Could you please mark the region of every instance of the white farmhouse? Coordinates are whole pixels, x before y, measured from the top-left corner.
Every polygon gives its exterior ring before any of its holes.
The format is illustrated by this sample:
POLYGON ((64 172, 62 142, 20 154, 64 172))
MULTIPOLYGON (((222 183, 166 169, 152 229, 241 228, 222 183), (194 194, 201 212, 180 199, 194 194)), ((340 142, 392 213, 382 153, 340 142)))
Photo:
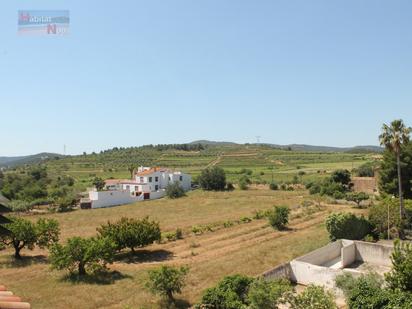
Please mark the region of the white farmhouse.
POLYGON ((156 167, 152 168, 148 167, 139 167, 132 180, 123 179, 112 179, 106 180, 106 190, 102 191, 98 191, 94 189, 89 191, 89 199, 83 202, 84 205, 88 205, 92 208, 98 208, 107 207, 131 203, 144 200, 157 199, 165 196, 167 186, 172 183, 178 182, 183 189, 183 190, 187 191, 191 189, 191 176, 179 171, 173 171, 169 169, 156 167))

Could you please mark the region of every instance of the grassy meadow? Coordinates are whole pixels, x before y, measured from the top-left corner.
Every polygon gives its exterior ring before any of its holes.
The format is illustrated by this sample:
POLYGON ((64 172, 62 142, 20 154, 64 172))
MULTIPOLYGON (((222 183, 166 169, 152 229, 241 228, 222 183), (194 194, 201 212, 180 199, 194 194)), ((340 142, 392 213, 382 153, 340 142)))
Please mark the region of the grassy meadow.
POLYGON ((110 266, 111 275, 102 280, 96 280, 85 282, 73 282, 67 279, 64 271, 51 271, 47 261, 47 251, 37 249, 30 251, 25 249, 21 252, 25 257, 22 262, 15 262, 11 257, 11 250, 0 251, 0 281, 24 299, 32 304, 33 308, 159 308, 158 299, 147 292, 144 287, 148 269, 164 263, 174 265, 187 265, 190 269, 187 281, 187 285, 179 296, 181 307, 185 308, 199 300, 202 292, 227 275, 239 273, 255 276, 279 264, 326 244, 328 239, 324 226, 324 220, 328 213, 340 210, 355 210, 345 205, 312 204, 306 203, 311 199, 306 190, 288 191, 271 191, 265 186, 254 186, 249 191, 217 192, 205 192, 198 190, 191 192, 185 197, 177 200, 163 199, 105 209, 87 210, 76 210, 68 213, 27 216, 34 220, 43 216, 57 219, 60 223, 63 241, 69 237, 77 235, 86 236, 96 235, 96 227, 108 220, 116 220, 123 216, 136 217, 148 216, 159 221, 163 232, 170 231, 181 228, 185 237, 181 240, 153 245, 138 251, 136 255, 132 256, 126 252, 119 254, 114 264, 110 266), (288 205, 291 210, 290 230, 281 232, 275 231, 270 227, 265 219, 253 219, 255 211, 269 209, 275 205, 288 205), (197 236, 192 233, 191 228, 195 225, 209 227, 209 231, 197 236), (247 216, 253 220, 245 224, 240 220, 247 216), (223 223, 230 221, 234 224, 229 227, 224 227, 223 223))

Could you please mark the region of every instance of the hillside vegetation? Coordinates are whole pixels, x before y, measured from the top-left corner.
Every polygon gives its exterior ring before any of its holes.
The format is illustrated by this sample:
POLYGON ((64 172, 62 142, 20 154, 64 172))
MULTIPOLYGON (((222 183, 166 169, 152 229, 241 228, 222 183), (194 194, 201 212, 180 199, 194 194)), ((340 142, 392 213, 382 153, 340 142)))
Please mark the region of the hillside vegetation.
POLYGON ((140 165, 151 166, 159 166, 178 169, 191 174, 195 179, 205 167, 219 166, 225 169, 229 181, 236 182, 246 170, 252 182, 259 183, 271 182, 273 178, 276 182, 292 182, 295 176, 299 176, 299 182, 318 179, 338 168, 351 170, 366 162, 373 161, 380 158, 380 154, 374 153, 330 152, 296 151, 280 149, 265 145, 212 144, 183 144, 187 146, 177 145, 165 145, 122 148, 115 148, 97 153, 51 159, 46 162, 48 173, 52 176, 71 176, 76 180, 76 184, 81 190, 91 186, 94 177, 111 178, 130 178, 130 170, 140 165))

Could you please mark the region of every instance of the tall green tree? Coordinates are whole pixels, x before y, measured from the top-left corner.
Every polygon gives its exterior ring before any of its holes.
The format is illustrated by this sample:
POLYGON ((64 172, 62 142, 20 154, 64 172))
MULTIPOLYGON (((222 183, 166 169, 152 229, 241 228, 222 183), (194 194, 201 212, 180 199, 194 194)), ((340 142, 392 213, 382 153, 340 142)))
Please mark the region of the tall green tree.
MULTIPOLYGON (((383 154, 383 158, 380 163, 379 178, 379 188, 380 192, 385 193, 391 196, 398 196, 399 192, 398 187, 397 160, 396 155, 392 152, 386 149, 383 154)), ((401 148, 400 158, 402 174, 402 181, 401 183, 402 187, 403 199, 412 199, 412 143, 408 143, 401 148)))
POLYGON ((382 128, 382 132, 380 136, 379 135, 380 144, 385 147, 396 155, 397 163, 398 186, 400 205, 400 215, 401 221, 405 214, 404 208, 402 186, 401 163, 400 157, 401 151, 402 146, 408 143, 410 135, 412 128, 405 126, 403 120, 400 119, 392 121, 390 125, 383 124, 382 128))

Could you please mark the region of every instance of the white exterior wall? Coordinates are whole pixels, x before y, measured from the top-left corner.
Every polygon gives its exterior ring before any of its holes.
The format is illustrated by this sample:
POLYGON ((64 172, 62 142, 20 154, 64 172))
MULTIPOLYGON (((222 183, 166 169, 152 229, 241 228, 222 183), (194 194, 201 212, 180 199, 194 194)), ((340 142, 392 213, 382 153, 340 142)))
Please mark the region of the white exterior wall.
POLYGON ((129 204, 137 201, 142 200, 142 197, 138 197, 132 196, 129 191, 89 191, 89 197, 92 203, 92 208, 99 208, 115 206, 125 204, 129 204))
POLYGON ((168 173, 167 176, 167 181, 170 183, 178 182, 185 191, 187 191, 191 189, 191 177, 190 175, 179 172, 174 172, 176 173, 168 173), (180 177, 182 177, 182 180, 180 180, 180 177))
POLYGON ((176 181, 180 183, 182 188, 186 191, 191 190, 191 176, 180 172, 172 172, 174 173, 168 172, 157 171, 148 175, 142 176, 136 175, 135 178, 136 182, 140 183, 140 178, 143 177, 143 183, 149 184, 150 192, 156 191, 156 185, 159 185, 158 189, 166 189, 169 183, 177 182, 176 181), (182 176, 182 181, 180 181, 180 176, 182 176), (156 177, 158 177, 158 181, 156 183, 156 177), (149 181, 151 176, 152 182, 149 181))

